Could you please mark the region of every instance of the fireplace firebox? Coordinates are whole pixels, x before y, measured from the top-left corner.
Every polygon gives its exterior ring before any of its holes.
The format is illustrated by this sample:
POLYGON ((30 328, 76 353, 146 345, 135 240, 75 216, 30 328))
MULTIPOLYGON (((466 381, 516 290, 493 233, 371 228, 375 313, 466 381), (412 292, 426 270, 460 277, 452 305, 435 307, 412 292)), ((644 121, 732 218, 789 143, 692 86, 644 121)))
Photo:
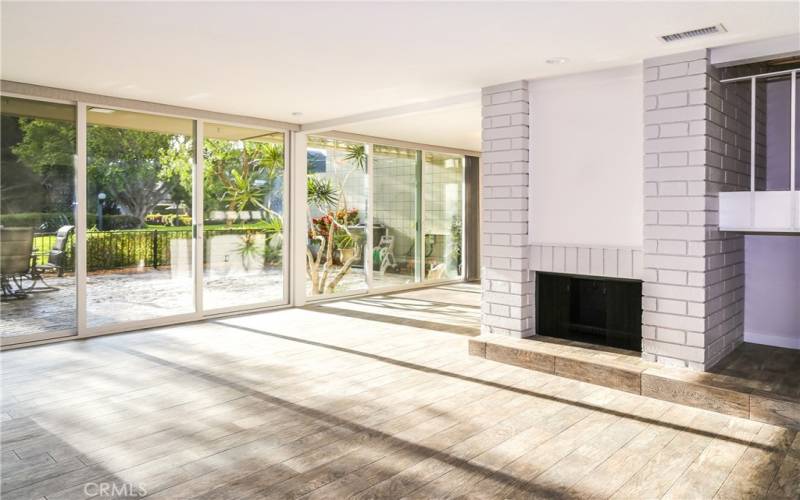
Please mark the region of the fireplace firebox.
POLYGON ((641 281, 538 272, 536 276, 536 334, 594 344, 621 348, 641 352, 642 286, 641 281))

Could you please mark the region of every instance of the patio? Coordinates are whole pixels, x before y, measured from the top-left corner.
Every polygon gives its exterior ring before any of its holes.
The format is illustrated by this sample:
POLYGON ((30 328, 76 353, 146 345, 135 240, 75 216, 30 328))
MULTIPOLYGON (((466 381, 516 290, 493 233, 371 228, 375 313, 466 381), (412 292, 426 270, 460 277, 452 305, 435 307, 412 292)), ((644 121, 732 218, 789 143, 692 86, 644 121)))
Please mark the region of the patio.
MULTIPOLYGON (((90 274, 87 281, 87 289, 91 290, 87 297, 90 325, 94 326, 166 316, 190 312, 192 307, 192 277, 185 275, 174 276, 169 270, 156 270, 150 269, 146 272, 126 272, 90 274)), ((46 277, 48 284, 58 288, 52 291, 36 290, 25 299, 5 298, 0 306, 2 321, 0 328, 0 336, 4 338, 28 334, 34 332, 69 330, 75 327, 75 308, 76 298, 74 276, 59 277, 46 277)), ((234 279, 223 275, 209 279, 206 283, 206 293, 213 294, 215 304, 234 305, 238 303, 278 301, 283 295, 282 273, 278 268, 263 272, 238 276, 234 279)), ((390 273, 380 276, 377 272, 374 277, 375 285, 381 287, 393 287, 405 285, 409 277, 390 273)), ((352 272, 345 277, 339 286, 339 290, 352 290, 365 289, 364 275, 359 272, 352 272)))

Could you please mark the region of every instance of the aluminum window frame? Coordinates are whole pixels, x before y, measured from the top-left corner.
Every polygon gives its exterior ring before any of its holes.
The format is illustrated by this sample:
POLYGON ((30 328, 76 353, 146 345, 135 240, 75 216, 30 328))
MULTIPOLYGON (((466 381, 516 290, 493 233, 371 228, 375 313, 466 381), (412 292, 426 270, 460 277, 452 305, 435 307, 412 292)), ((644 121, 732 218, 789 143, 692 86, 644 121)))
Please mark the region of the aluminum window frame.
MULTIPOLYGON (((415 282, 401 285, 374 286, 373 273, 373 266, 370 264, 366 271, 368 287, 364 290, 345 291, 305 297, 304 303, 315 304, 357 297, 401 292, 449 284, 464 283, 466 279, 465 264, 468 250, 465 246, 464 215, 466 209, 465 184, 466 156, 480 156, 479 153, 453 148, 439 147, 404 141, 399 141, 358 134, 335 131, 307 133, 309 136, 364 144, 368 151, 368 225, 367 237, 370 245, 369 249, 365 249, 365 267, 367 263, 367 253, 371 254, 374 236, 371 229, 373 220, 374 204, 373 154, 375 145, 392 146, 417 151, 421 169, 416 184, 416 194, 418 202, 416 206, 416 225, 415 252, 417 256, 415 267, 415 282), (461 233, 462 271, 458 277, 429 280, 425 278, 424 233, 423 221, 425 205, 423 192, 424 188, 425 152, 444 154, 460 157, 462 162, 461 179, 461 209, 462 229, 461 233)), ((305 278, 301 283, 305 286, 305 278)))
POLYGON ((299 129, 297 125, 250 117, 226 114, 160 104, 39 86, 14 82, 2 81, 0 96, 75 106, 76 115, 75 194, 76 203, 74 207, 76 243, 76 328, 0 338, 0 350, 100 336, 198 321, 248 312, 261 312, 290 307, 289 284, 292 255, 288 224, 284 223, 283 272, 283 299, 207 310, 202 309, 202 288, 197 288, 198 281, 202 283, 202 269, 204 262, 202 247, 203 156, 204 124, 209 123, 259 129, 283 134, 284 154, 284 221, 291 217, 291 165, 288 145, 290 133, 299 129), (194 312, 105 325, 88 326, 87 317, 86 219, 79 214, 85 213, 87 205, 87 144, 88 110, 93 107, 173 118, 192 120, 195 146, 192 213, 198 237, 194 237, 192 270, 193 274, 193 296, 194 312))
POLYGON ((74 328, 32 333, 17 336, 5 337, 0 336, 0 350, 16 347, 20 347, 34 343, 68 340, 78 338, 80 334, 82 317, 80 306, 85 297, 81 297, 80 288, 80 276, 78 270, 78 260, 85 257, 80 249, 78 234, 81 225, 86 226, 85 218, 78 217, 78 211, 82 206, 79 185, 80 179, 85 177, 85 169, 81 170, 79 163, 81 158, 79 137, 80 103, 63 99, 50 97, 40 98, 16 92, 7 92, 0 90, 0 98, 5 97, 73 106, 75 114, 75 130, 76 146, 73 156, 73 180, 75 187, 73 194, 74 199, 73 206, 73 215, 75 222, 75 282, 74 286, 75 292, 74 328))
POLYGON ((751 93, 750 142, 750 191, 755 193, 756 171, 756 122, 757 102, 756 85, 758 80, 772 77, 790 75, 790 125, 789 130, 790 138, 789 142, 790 154, 790 187, 789 191, 794 192, 798 190, 796 184, 796 119, 797 97, 797 75, 800 69, 784 70, 719 80, 721 84, 749 81, 751 93))
MULTIPOLYGON (((0 350, 10 349, 188 323, 249 313, 263 312, 301 306, 308 302, 314 304, 356 297, 394 293, 464 282, 466 275, 464 266, 467 256, 463 230, 465 205, 464 184, 465 159, 462 170, 462 271, 459 277, 436 280, 425 280, 424 242, 416 241, 423 259, 414 267, 420 269, 419 279, 410 284, 374 288, 372 280, 373 269, 371 252, 374 245, 371 227, 367 232, 368 244, 364 259, 369 282, 366 289, 353 292, 343 292, 311 298, 303 297, 307 275, 298 271, 305 268, 305 249, 298 246, 299 235, 305 235, 305 225, 300 226, 297 221, 305 221, 302 193, 297 190, 305 190, 307 171, 298 171, 305 163, 298 160, 297 155, 307 155, 306 139, 309 135, 362 143, 369 146, 368 163, 368 218, 372 221, 374 205, 373 164, 373 146, 377 144, 418 150, 423 169, 425 151, 463 156, 481 156, 479 152, 335 131, 304 132, 299 124, 109 96, 11 81, 0 80, 0 96, 70 105, 76 108, 75 199, 74 214, 84 212, 87 205, 86 142, 88 108, 93 107, 193 120, 195 151, 192 213, 199 237, 194 238, 194 312, 136 321, 90 327, 87 322, 86 217, 76 217, 76 328, 0 339, 0 350), (272 131, 283 134, 284 154, 284 201, 283 300, 204 310, 202 298, 203 236, 203 193, 202 189, 204 128, 206 123, 211 123, 272 131)), ((417 206, 418 235, 423 232, 423 173, 419 173, 417 190, 420 202, 417 206)))

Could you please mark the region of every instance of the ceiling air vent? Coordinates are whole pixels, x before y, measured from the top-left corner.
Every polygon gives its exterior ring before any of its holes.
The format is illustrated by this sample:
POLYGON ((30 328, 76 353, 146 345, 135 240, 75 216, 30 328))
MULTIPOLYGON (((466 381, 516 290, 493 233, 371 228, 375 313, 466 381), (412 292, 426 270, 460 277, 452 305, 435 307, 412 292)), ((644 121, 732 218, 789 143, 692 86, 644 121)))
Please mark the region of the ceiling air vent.
POLYGON ((715 25, 687 31, 665 35, 659 37, 662 41, 668 43, 686 40, 703 36, 727 32, 726 28, 721 24, 715 25))

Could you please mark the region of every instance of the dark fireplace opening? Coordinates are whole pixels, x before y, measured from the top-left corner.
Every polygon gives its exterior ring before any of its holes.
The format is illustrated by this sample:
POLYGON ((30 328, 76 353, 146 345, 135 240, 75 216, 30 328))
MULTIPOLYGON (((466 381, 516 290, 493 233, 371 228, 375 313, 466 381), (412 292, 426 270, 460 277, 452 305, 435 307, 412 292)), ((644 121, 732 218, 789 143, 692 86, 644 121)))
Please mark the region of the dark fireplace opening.
POLYGON ((621 348, 641 352, 641 324, 642 310, 641 306, 642 286, 641 281, 621 279, 603 278, 538 272, 536 278, 536 330, 537 334, 594 344, 621 348))

